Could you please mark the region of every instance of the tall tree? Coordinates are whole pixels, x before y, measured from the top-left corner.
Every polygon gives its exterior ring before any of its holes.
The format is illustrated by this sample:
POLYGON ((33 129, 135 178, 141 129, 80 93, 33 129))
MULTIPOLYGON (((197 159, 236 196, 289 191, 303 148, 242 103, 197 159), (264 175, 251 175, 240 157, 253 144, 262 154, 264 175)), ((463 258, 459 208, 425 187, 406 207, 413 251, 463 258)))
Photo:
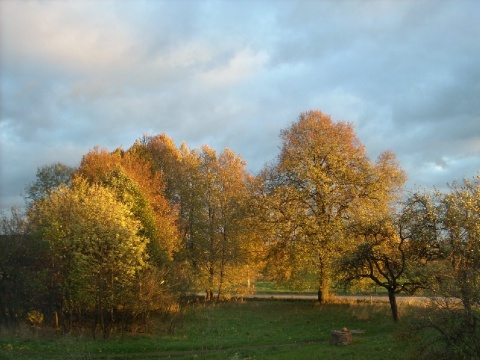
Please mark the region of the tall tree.
POLYGON ((271 250, 292 262, 286 269, 292 274, 298 271, 308 271, 316 275, 318 286, 318 298, 321 302, 328 299, 331 282, 331 266, 332 254, 343 246, 345 225, 353 218, 362 215, 363 209, 384 209, 389 198, 386 194, 397 185, 403 184, 405 173, 396 167, 393 154, 388 152, 380 156, 378 167, 393 168, 388 177, 384 177, 369 160, 363 146, 356 136, 352 125, 345 122, 333 122, 329 116, 317 111, 310 111, 300 115, 299 120, 281 132, 282 147, 278 162, 266 170, 266 190, 269 194, 268 220, 276 224, 276 230, 270 242, 271 250))
POLYGON ((220 155, 213 149, 207 146, 197 149, 191 149, 184 143, 177 149, 172 141, 165 134, 144 138, 142 142, 166 180, 166 196, 178 209, 180 216, 178 224, 183 242, 182 251, 178 259, 182 258, 189 266, 196 286, 206 290, 208 299, 213 299, 216 291, 218 298, 225 289, 237 282, 236 276, 242 267, 247 268, 247 242, 244 211, 246 207, 247 185, 250 180, 245 168, 245 164, 238 155, 226 148, 220 155))
POLYGON ((180 189, 183 219, 185 226, 185 247, 188 260, 197 274, 196 279, 197 285, 202 286, 206 289, 208 300, 213 300, 215 291, 219 299, 225 289, 237 282, 236 275, 247 261, 246 249, 245 206, 248 175, 245 169, 245 164, 240 157, 227 148, 219 155, 211 148, 204 145, 200 151, 189 151, 183 146, 182 151, 185 168, 185 182, 180 189))
POLYGON ((248 263, 248 237, 246 231, 246 213, 245 209, 247 198, 247 185, 249 177, 245 169, 245 162, 231 150, 225 149, 218 157, 214 150, 204 145, 201 154, 201 165, 205 190, 205 209, 207 221, 205 240, 200 242, 204 253, 208 254, 206 259, 208 276, 207 284, 207 293, 212 297, 213 288, 217 289, 217 299, 221 296, 226 287, 239 281, 234 275, 240 273, 243 266, 248 263))

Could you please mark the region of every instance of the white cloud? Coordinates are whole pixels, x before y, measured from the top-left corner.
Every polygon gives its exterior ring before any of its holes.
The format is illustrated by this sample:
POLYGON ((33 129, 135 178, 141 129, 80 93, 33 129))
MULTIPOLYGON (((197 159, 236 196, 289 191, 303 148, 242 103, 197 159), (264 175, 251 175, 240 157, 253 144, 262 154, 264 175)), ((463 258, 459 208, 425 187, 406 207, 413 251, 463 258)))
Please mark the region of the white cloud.
POLYGON ((303 111, 318 109, 338 120, 353 122, 358 136, 373 159, 386 148, 393 150, 408 173, 411 185, 438 185, 465 176, 473 176, 480 167, 480 67, 480 25, 476 15, 480 10, 479 1, 390 0, 361 2, 343 1, 250 1, 246 2, 216 1, 4 1, 1 5, 0 79, 1 85, 0 127, 2 138, 1 199, 15 198, 32 179, 38 166, 60 161, 75 165, 84 153, 96 145, 113 149, 118 146, 128 147, 144 133, 165 132, 179 143, 184 140, 192 147, 206 143, 220 151, 227 146, 242 156, 254 172, 277 155, 280 129, 288 127, 303 111))
POLYGON ((110 66, 118 67, 119 62, 125 68, 131 65, 129 61, 135 50, 135 40, 128 28, 116 18, 107 2, 85 2, 81 1, 63 2, 6 1, 2 6, 3 13, 2 22, 5 59, 7 64, 18 61, 37 62, 48 66, 54 64, 65 71, 74 71, 77 76, 79 72, 89 73, 93 71, 99 73, 107 71, 110 66))
POLYGON ((204 85, 208 87, 222 87, 231 86, 247 80, 262 70, 268 60, 268 55, 264 52, 255 53, 249 48, 245 49, 242 49, 234 54, 228 61, 227 63, 223 63, 216 67, 203 73, 199 74, 198 79, 204 85))

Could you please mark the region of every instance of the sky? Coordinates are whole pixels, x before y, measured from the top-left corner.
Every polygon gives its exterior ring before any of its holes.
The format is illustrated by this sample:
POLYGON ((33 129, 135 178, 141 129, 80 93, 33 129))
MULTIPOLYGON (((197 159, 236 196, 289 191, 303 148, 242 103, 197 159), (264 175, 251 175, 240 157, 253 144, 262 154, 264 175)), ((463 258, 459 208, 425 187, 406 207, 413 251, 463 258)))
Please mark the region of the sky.
POLYGON ((385 150, 393 150, 408 176, 407 189, 442 187, 453 181, 477 176, 480 164, 480 0, 298 0, 237 0, 209 1, 205 0, 33 1, 1 0, 0 5, 0 152, 0 207, 24 206, 24 188, 35 180, 37 168, 58 162, 77 167, 83 155, 96 146, 113 150, 119 147, 127 149, 141 136, 165 133, 179 146, 184 140, 191 149, 206 144, 220 152, 227 147, 245 159, 249 171, 255 174, 268 162, 274 161, 280 150, 280 130, 289 127, 304 111, 319 110, 336 120, 350 122, 372 161, 385 150))

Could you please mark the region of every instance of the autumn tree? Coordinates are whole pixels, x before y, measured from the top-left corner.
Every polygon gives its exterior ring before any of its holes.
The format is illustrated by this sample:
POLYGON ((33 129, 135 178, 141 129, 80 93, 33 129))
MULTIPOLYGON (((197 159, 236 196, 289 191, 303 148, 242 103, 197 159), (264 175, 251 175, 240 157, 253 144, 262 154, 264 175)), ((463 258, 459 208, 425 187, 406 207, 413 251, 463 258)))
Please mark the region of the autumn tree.
POLYGON ((363 280, 367 280, 378 286, 385 288, 388 294, 393 320, 398 322, 399 316, 396 295, 402 292, 412 294, 418 289, 426 286, 423 277, 419 275, 419 269, 421 256, 402 233, 400 223, 398 219, 403 192, 402 186, 406 178, 392 152, 385 152, 379 157, 371 172, 371 179, 376 181, 377 185, 370 190, 370 196, 373 201, 363 201, 362 206, 354 210, 351 217, 346 223, 344 235, 347 242, 340 252, 335 256, 335 267, 338 285, 350 285, 363 280))
POLYGON ((218 157, 215 151, 207 146, 204 146, 200 154, 200 166, 202 177, 201 181, 198 185, 204 188, 203 210, 206 222, 197 242, 199 253, 206 255, 203 259, 197 255, 196 259, 202 261, 205 271, 205 284, 209 298, 212 298, 213 288, 217 289, 217 300, 221 295, 228 284, 234 282, 235 276, 248 261, 247 247, 248 237, 245 224, 245 202, 247 198, 247 189, 248 175, 245 169, 245 162, 231 150, 225 149, 218 157))
POLYGON ((386 202, 390 200, 389 193, 404 182, 404 173, 397 166, 393 154, 388 152, 381 155, 377 165, 373 164, 366 154, 365 149, 356 136, 352 125, 345 122, 333 122, 329 116, 317 111, 310 111, 300 115, 299 120, 281 132, 282 146, 278 161, 264 170, 265 190, 268 195, 268 201, 266 221, 271 223, 274 229, 269 240, 270 253, 269 258, 283 262, 282 273, 288 277, 300 272, 315 274, 318 286, 318 298, 321 302, 327 300, 332 278, 332 255, 345 246, 345 227, 352 219, 363 216, 367 211, 384 211, 386 202), (386 176, 378 169, 382 167, 389 170, 386 176))
POLYGON ((160 265, 170 261, 178 246, 178 234, 176 226, 177 217, 176 213, 164 195, 165 186, 161 173, 153 169, 149 161, 143 157, 138 147, 134 146, 126 152, 120 149, 110 152, 96 148, 84 156, 77 173, 92 183, 99 183, 112 189, 116 195, 118 200, 127 205, 138 220, 142 221, 143 235, 150 239, 149 248, 152 261, 156 261, 160 265))
POLYGON ((161 173, 165 186, 165 197, 177 212, 178 216, 176 224, 179 234, 181 243, 175 256, 175 262, 183 271, 185 281, 185 287, 190 289, 196 284, 202 283, 199 278, 203 278, 203 273, 200 269, 200 264, 203 264, 204 254, 200 252, 199 242, 206 223, 203 198, 205 194, 202 183, 202 176, 200 168, 200 158, 198 149, 192 150, 184 143, 178 149, 172 140, 165 134, 158 135, 145 136, 135 144, 135 151, 148 160, 157 172, 161 173))
POLYGON ((228 279, 232 279, 237 283, 244 279, 235 278, 238 273, 242 278, 250 266, 251 252, 251 235, 248 218, 249 196, 249 185, 252 179, 245 169, 246 163, 237 155, 229 149, 225 149, 218 157, 218 180, 220 191, 219 199, 220 227, 220 241, 221 249, 220 264, 219 295, 221 294, 228 279))
POLYGON ((195 274, 195 281, 197 285, 206 289, 207 299, 212 301, 216 290, 218 299, 229 285, 231 286, 239 280, 234 277, 247 262, 246 247, 247 241, 246 228, 242 225, 245 217, 244 213, 248 175, 245 169, 245 163, 232 150, 226 149, 219 155, 212 148, 205 146, 198 150, 190 150, 183 144, 180 150, 181 156, 180 171, 184 174, 175 191, 179 200, 185 256, 195 274))
POLYGON ((145 135, 139 140, 135 144, 132 148, 136 153, 140 154, 152 163, 156 171, 162 174, 162 178, 165 185, 164 189, 166 198, 174 204, 178 204, 182 201, 180 193, 184 182, 184 178, 189 174, 184 173, 188 168, 188 161, 190 150, 184 142, 178 150, 173 140, 165 134, 159 134, 150 136, 145 135))
POLYGON ((127 299, 131 298, 134 283, 140 271, 145 267, 148 256, 146 250, 148 239, 140 235, 141 222, 133 217, 128 206, 118 201, 115 194, 107 188, 98 184, 90 184, 82 178, 77 178, 73 183, 71 188, 65 185, 60 186, 49 194, 48 198, 35 202, 29 213, 29 218, 37 237, 48 242, 50 250, 50 265, 53 271, 53 277, 51 281, 60 287, 61 315, 67 315, 63 325, 71 324, 76 311, 81 309, 93 317, 92 328, 94 335, 96 327, 100 325, 103 335, 107 337, 116 315, 123 307, 127 299))
POLYGON ((393 320, 398 322, 399 316, 396 295, 402 292, 412 295, 419 289, 427 287, 425 272, 421 271, 418 267, 422 267, 421 256, 406 238, 402 237, 397 224, 393 217, 372 218, 367 222, 365 218, 360 222, 349 224, 348 231, 352 237, 352 246, 336 258, 335 266, 338 284, 349 285, 365 279, 369 280, 374 284, 387 290, 393 320))
POLYGON ((96 148, 84 156, 77 173, 86 178, 92 183, 98 183, 109 188, 116 194, 117 200, 128 206, 134 217, 140 221, 142 226, 140 235, 148 238, 149 267, 142 272, 136 283, 136 296, 129 301, 125 306, 133 312, 134 319, 140 319, 145 325, 149 313, 168 310, 178 299, 178 294, 185 290, 186 280, 182 264, 174 259, 179 250, 178 213, 176 208, 165 196, 166 184, 164 175, 156 165, 150 153, 137 141, 132 147, 125 151, 119 148, 112 152, 96 148))
POLYGON ((219 156, 216 151, 207 146, 197 149, 191 149, 184 143, 177 149, 172 141, 165 134, 142 138, 141 142, 150 153, 154 162, 165 178, 166 185, 166 194, 171 203, 177 207, 180 215, 178 225, 182 239, 182 250, 178 255, 178 259, 183 259, 189 266, 196 286, 206 290, 208 299, 212 300, 216 290, 218 299, 224 290, 239 282, 240 269, 247 271, 247 228, 244 223, 249 176, 245 169, 245 164, 238 155, 226 148, 219 156))
POLYGON ((417 192, 410 197, 403 215, 404 234, 414 246, 425 250, 421 253, 429 265, 430 289, 436 296, 433 303, 433 313, 428 312, 416 325, 420 328, 434 330, 437 334, 436 340, 424 347, 428 350, 421 356, 428 358, 443 356, 450 358, 473 358, 480 353, 480 342, 478 336, 480 301, 480 175, 472 179, 464 179, 462 184, 455 182, 450 185, 450 190, 447 194, 436 190, 432 192, 417 192))

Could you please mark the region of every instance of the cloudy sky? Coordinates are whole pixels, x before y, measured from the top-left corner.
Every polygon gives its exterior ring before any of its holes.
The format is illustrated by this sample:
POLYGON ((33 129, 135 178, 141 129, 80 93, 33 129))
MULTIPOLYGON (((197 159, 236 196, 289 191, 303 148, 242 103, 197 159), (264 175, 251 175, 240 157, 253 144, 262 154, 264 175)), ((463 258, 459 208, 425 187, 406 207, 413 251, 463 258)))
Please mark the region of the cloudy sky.
POLYGON ((25 186, 34 181, 37 167, 56 162, 77 166, 83 155, 97 145, 112 150, 120 146, 127 148, 144 134, 166 133, 179 145, 184 140, 191 148, 207 144, 220 151, 227 147, 240 154, 254 173, 279 153, 279 132, 296 120, 301 112, 314 109, 323 111, 334 119, 352 122, 360 139, 373 160, 384 150, 393 150, 409 176, 408 188, 442 186, 453 180, 476 175, 480 163, 480 0, 407 0, 227 1, 188 0, 146 1, 22 1, 4 0, 0 2, 1 24, 0 72, 1 80, 0 126, 1 146, 1 208, 24 204, 22 196, 25 186))

